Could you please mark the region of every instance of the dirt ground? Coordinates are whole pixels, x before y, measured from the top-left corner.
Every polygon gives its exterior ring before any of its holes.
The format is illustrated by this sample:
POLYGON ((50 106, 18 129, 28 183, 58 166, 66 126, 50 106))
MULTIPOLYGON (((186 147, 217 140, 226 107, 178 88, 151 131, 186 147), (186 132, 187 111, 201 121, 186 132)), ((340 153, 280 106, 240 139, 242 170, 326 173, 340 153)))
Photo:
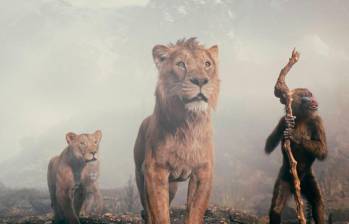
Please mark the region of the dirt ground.
MULTIPOLYGON (((231 223, 242 224, 244 223, 249 224, 260 223, 264 223, 263 220, 257 218, 257 217, 246 214, 246 213, 226 208, 211 207, 206 213, 204 219, 206 224, 226 224, 231 223)), ((82 224, 139 224, 143 223, 141 217, 135 214, 113 215, 111 213, 107 213, 100 217, 82 217, 80 220, 82 224)), ((47 224, 52 223, 52 214, 45 214, 47 215, 33 216, 18 216, 2 218, 0 216, 0 224, 47 224)), ((184 223, 185 211, 183 208, 176 208, 171 210, 171 224, 180 224, 184 223)))

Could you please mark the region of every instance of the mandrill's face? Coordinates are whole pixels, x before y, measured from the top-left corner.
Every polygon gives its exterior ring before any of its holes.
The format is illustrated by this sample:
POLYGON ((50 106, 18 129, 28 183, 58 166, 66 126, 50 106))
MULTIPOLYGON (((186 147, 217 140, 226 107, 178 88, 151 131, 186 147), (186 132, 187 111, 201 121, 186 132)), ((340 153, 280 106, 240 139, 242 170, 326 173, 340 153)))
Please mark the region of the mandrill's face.
POLYGON ((299 88, 294 90, 293 91, 292 97, 293 99, 292 104, 292 108, 294 112, 295 115, 299 117, 310 116, 315 113, 318 109, 318 103, 315 97, 314 96, 308 89, 299 88))
POLYGON ((165 98, 173 97, 177 97, 184 106, 185 110, 196 113, 207 112, 216 105, 219 88, 218 69, 218 47, 214 46, 208 49, 202 47, 194 44, 195 45, 179 45, 175 45, 171 47, 160 45, 154 47, 153 52, 154 60, 159 70, 160 75, 159 82, 164 86, 162 95, 163 94, 165 98))
POLYGON ((79 159, 83 159, 85 162, 89 162, 96 161, 98 157, 99 145, 102 135, 101 131, 97 130, 95 133, 91 134, 77 134, 70 132, 66 134, 66 138, 68 145, 69 143, 70 148, 73 152, 74 156, 79 159))

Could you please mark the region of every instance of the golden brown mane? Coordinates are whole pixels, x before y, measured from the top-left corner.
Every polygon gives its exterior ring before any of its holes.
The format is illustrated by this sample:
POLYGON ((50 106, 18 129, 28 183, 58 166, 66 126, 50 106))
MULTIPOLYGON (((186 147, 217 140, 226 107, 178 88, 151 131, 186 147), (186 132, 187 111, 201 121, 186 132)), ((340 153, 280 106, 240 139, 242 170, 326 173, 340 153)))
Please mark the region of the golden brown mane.
MULTIPOLYGON (((175 73, 171 67, 174 63, 163 63, 163 67, 159 70, 159 77, 155 93, 156 99, 155 113, 158 119, 162 122, 179 124, 185 121, 189 121, 199 117, 209 116, 212 109, 215 109, 217 103, 219 90, 218 65, 218 57, 209 53, 207 56, 212 60, 214 68, 212 77, 209 84, 210 86, 210 94, 208 103, 209 107, 207 111, 200 113, 193 113, 185 110, 185 106, 180 97, 181 87, 182 83, 178 80, 173 79, 172 75, 175 73)), ((178 40, 175 44, 171 43, 167 45, 170 55, 168 55, 169 60, 174 60, 177 55, 184 51, 192 53, 199 58, 211 50, 206 50, 203 45, 198 42, 196 38, 191 38, 189 39, 184 39, 178 40)), ((211 48, 217 49, 215 46, 211 48)))

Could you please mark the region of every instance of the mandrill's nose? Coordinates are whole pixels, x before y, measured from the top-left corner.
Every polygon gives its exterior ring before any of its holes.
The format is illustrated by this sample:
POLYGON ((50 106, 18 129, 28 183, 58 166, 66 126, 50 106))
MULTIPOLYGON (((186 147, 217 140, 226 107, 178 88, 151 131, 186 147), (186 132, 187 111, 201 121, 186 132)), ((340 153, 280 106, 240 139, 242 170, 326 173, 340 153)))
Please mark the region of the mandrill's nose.
POLYGON ((208 79, 206 78, 191 78, 190 81, 194 84, 200 87, 201 87, 206 84, 208 83, 208 79))

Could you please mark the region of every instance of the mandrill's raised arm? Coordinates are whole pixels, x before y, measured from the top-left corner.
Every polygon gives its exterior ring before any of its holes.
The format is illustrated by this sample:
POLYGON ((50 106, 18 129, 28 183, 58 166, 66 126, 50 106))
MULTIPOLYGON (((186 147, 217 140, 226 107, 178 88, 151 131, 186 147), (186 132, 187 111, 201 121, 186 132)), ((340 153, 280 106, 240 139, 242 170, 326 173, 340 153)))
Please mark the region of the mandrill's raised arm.
POLYGON ((279 98, 280 98, 280 102, 283 104, 286 104, 287 100, 287 96, 289 92, 289 89, 287 85, 286 86, 285 78, 287 74, 295 63, 298 62, 300 54, 294 49, 292 52, 292 55, 290 59, 289 57, 289 61, 286 65, 280 72, 278 79, 274 88, 274 95, 279 98))
POLYGON ((286 125, 284 117, 282 117, 277 125, 269 136, 266 141, 264 151, 265 149, 265 153, 269 154, 277 147, 281 140, 283 136, 283 133, 286 127, 286 125))

